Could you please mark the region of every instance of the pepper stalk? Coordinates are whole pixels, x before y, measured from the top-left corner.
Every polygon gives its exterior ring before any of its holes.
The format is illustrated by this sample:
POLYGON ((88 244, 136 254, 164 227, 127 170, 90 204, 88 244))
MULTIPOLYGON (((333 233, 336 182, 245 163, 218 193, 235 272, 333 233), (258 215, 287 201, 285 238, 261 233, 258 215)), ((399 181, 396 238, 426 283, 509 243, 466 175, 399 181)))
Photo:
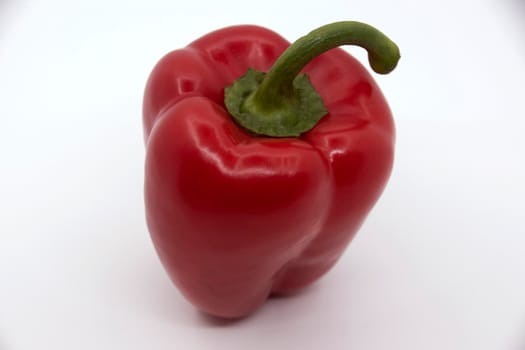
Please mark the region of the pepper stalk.
POLYGON ((231 86, 225 89, 225 106, 236 122, 246 129, 258 135, 274 137, 297 137, 311 129, 328 113, 320 96, 311 83, 307 75, 299 73, 312 59, 329 50, 342 45, 356 45, 364 48, 368 53, 369 64, 376 73, 388 74, 395 68, 400 57, 399 47, 383 33, 368 24, 354 21, 343 21, 321 26, 295 41, 275 62, 268 73, 250 69, 231 86))

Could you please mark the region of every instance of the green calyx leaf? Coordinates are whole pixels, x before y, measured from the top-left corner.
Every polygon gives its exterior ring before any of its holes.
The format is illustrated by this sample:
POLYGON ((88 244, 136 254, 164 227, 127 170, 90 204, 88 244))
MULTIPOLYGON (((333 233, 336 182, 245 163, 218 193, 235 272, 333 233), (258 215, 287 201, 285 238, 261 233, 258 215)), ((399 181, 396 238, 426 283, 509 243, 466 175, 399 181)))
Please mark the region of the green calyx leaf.
POLYGON ((245 75, 240 78, 231 86, 225 89, 225 104, 233 119, 242 127, 258 135, 273 137, 296 137, 312 129, 322 117, 326 115, 327 111, 320 96, 315 90, 307 76, 303 74, 297 76, 293 81, 293 91, 289 94, 284 93, 271 100, 266 99, 261 102, 257 97, 256 92, 267 74, 250 68, 245 75))

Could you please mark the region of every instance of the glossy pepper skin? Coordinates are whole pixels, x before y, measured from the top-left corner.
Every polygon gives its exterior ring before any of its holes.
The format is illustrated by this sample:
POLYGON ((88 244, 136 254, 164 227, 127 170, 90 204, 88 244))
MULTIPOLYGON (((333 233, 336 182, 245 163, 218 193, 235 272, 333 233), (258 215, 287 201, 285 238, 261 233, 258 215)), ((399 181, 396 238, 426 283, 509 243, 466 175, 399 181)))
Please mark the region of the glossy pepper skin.
POLYGON ((148 227, 156 250, 171 279, 189 301, 205 313, 228 318, 243 317, 253 312, 272 294, 291 293, 311 284, 334 266, 360 227, 382 192, 391 172, 394 152, 394 127, 391 112, 381 92, 369 73, 357 60, 341 49, 333 49, 315 58, 304 69, 329 112, 314 128, 298 137, 276 138, 254 135, 236 124, 224 108, 224 89, 251 68, 267 72, 277 58, 291 44, 277 34, 259 26, 235 26, 216 31, 202 37, 186 47, 167 54, 154 67, 146 86, 143 107, 143 122, 146 145, 145 204, 148 227))

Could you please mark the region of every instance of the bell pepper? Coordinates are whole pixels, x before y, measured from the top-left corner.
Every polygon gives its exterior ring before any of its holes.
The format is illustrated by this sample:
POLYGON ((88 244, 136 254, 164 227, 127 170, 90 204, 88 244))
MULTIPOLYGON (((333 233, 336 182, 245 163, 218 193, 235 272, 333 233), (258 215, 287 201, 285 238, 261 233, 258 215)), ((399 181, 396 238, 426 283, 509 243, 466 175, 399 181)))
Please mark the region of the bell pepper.
POLYGON ((356 45, 366 48, 371 68, 384 75, 394 69, 400 56, 397 46, 377 29, 361 22, 345 21, 322 26, 291 44, 275 32, 258 26, 244 25, 224 28, 205 35, 183 48, 168 53, 157 63, 147 81, 143 103, 143 122, 146 147, 145 176, 145 207, 147 223, 153 244, 168 275, 188 300, 205 313, 226 318, 237 318, 252 314, 269 296, 293 293, 315 282, 335 265, 383 191, 392 169, 394 153, 394 125, 391 112, 383 95, 370 74, 357 60, 337 46, 356 45))

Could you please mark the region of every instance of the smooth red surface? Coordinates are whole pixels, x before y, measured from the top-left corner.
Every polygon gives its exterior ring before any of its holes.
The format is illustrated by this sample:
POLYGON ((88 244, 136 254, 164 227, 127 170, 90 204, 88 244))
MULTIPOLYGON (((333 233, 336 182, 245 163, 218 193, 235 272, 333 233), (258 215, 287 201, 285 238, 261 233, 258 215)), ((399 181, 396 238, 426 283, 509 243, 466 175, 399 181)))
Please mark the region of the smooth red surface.
POLYGON ((290 44, 272 31, 256 26, 237 26, 216 31, 197 40, 184 49, 173 51, 161 59, 152 72, 145 91, 143 117, 146 145, 145 195, 147 222, 155 247, 168 274, 187 299, 204 312, 223 317, 243 317, 254 311, 273 293, 294 292, 318 279, 334 265, 354 236, 383 190, 392 168, 394 145, 394 127, 390 110, 374 80, 362 65, 341 49, 334 49, 318 57, 304 69, 330 112, 314 129, 298 138, 277 139, 251 136, 236 125, 225 110, 223 102, 223 89, 251 68, 266 71, 290 44))

